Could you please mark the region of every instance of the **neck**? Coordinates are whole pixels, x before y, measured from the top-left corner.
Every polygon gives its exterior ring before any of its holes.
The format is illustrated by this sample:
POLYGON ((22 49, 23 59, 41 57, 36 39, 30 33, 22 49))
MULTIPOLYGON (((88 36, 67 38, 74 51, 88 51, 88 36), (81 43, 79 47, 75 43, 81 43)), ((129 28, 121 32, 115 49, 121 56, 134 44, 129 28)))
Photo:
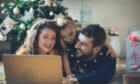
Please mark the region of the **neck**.
POLYGON ((42 55, 47 55, 49 53, 39 50, 41 49, 39 49, 37 54, 42 55))

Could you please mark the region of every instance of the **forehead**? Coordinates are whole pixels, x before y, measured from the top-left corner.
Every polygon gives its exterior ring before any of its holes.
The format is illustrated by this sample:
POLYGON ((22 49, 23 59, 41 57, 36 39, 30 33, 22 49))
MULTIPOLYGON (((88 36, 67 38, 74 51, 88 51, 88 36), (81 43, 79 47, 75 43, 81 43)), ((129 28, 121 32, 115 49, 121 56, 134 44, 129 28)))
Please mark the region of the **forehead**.
POLYGON ((63 35, 67 35, 72 32, 76 32, 76 28, 75 25, 74 25, 70 23, 71 24, 68 24, 65 28, 61 30, 61 34, 63 35))
POLYGON ((93 43, 93 38, 88 37, 84 35, 81 33, 80 33, 78 37, 79 41, 87 43, 93 43))
POLYGON ((46 28, 42 30, 41 33, 41 34, 46 35, 52 36, 56 36, 56 34, 54 30, 49 28, 46 28))

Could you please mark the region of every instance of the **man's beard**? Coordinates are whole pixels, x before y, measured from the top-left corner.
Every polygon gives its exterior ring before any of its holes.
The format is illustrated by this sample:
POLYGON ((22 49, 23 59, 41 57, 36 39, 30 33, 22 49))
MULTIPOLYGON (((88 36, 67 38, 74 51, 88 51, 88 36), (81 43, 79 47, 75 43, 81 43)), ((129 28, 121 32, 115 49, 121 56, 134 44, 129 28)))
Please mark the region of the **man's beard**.
POLYGON ((75 49, 78 50, 82 53, 81 55, 77 57, 79 60, 87 61, 93 59, 94 57, 93 56, 93 52, 91 51, 86 54, 85 55, 81 49, 75 49))

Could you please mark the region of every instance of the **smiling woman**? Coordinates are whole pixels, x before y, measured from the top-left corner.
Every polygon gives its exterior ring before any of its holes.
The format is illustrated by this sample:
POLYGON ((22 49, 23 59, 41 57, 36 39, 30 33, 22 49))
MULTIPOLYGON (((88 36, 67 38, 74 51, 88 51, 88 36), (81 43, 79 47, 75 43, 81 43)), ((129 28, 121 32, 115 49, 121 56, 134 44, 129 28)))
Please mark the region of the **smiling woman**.
POLYGON ((60 34, 58 26, 57 27, 56 22, 52 21, 49 21, 44 19, 42 20, 41 20, 35 23, 29 31, 28 30, 27 36, 24 43, 21 47, 17 52, 16 54, 18 55, 27 54, 44 54, 48 55, 49 54, 53 55, 58 54, 60 55, 63 51, 62 44, 61 46, 60 34))

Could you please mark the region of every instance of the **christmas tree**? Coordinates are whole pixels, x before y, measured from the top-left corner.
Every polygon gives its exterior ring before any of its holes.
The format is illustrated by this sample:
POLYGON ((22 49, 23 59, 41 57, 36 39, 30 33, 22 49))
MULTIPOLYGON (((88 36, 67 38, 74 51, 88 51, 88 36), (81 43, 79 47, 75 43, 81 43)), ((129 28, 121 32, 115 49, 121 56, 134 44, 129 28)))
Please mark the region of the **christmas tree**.
MULTIPOLYGON (((1 5, 1 7, 4 9, 0 12, 6 16, 4 20, 0 26, 0 30, 2 34, 0 35, 6 36, 7 40, 8 40, 16 45, 11 44, 14 46, 18 45, 17 46, 17 47, 21 45, 25 39, 27 30, 31 28, 32 24, 38 20, 39 19, 44 18, 52 20, 53 19, 59 15, 67 15, 67 8, 61 5, 62 0, 14 0, 14 1, 9 3, 3 2, 1 5)), ((12 52, 15 51, 14 49, 12 52)))

